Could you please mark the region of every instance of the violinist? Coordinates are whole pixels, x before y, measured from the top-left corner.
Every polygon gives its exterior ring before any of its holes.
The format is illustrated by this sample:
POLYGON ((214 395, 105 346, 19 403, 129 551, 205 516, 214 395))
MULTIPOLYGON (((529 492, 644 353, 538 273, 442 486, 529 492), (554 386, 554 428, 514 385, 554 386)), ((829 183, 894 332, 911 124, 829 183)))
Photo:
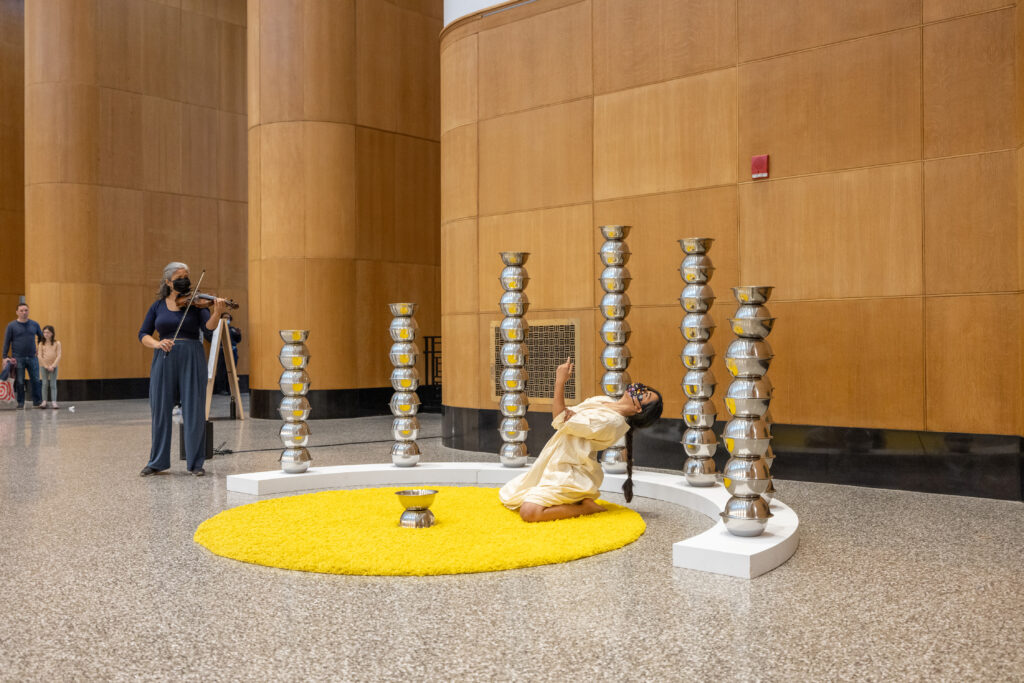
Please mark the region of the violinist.
POLYGON ((154 350, 150 374, 150 401, 152 421, 152 442, 149 460, 139 475, 147 476, 169 469, 173 408, 180 400, 184 429, 184 440, 187 469, 194 476, 204 476, 205 446, 205 394, 207 370, 202 338, 216 328, 227 307, 225 299, 203 295, 202 307, 196 307, 188 265, 173 261, 164 268, 161 287, 156 299, 147 312, 139 332, 139 339, 143 345, 154 350))

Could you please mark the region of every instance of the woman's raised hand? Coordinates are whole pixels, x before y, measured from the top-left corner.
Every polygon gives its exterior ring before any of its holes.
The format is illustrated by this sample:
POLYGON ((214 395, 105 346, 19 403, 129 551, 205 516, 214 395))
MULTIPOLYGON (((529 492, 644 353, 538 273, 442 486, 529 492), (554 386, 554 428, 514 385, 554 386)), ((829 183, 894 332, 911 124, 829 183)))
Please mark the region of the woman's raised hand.
POLYGON ((557 367, 556 372, 556 382, 565 383, 571 377, 574 367, 571 356, 565 362, 557 367))

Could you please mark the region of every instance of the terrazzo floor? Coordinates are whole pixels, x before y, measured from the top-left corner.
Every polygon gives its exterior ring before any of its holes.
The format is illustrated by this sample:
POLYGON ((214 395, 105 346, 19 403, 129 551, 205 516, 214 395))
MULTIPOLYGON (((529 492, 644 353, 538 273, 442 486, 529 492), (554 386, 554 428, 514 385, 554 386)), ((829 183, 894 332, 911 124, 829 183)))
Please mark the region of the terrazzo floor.
MULTIPOLYGON (((784 481, 777 483, 781 498, 801 516, 801 547, 789 562, 754 581, 673 568, 671 543, 709 528, 711 520, 676 506, 639 498, 633 504, 649 523, 646 535, 624 549, 566 564, 486 574, 428 577, 358 577, 309 574, 247 565, 215 556, 191 541, 196 525, 211 515, 254 498, 225 492, 225 475, 276 468, 279 422, 271 420, 217 421, 214 442, 236 451, 209 461, 204 479, 188 476, 174 446, 171 473, 140 479, 150 446, 147 402, 108 400, 58 410, 0 411, 0 680, 112 680, 563 681, 573 679, 648 681, 1024 680, 1024 574, 1024 503, 784 481)), ((389 462, 390 417, 311 422, 313 444, 367 443, 313 448, 316 465, 389 462)), ((440 415, 424 415, 420 444, 426 460, 478 460, 495 456, 444 449, 440 443, 440 415)), ((226 400, 220 397, 213 413, 227 415, 226 400)))

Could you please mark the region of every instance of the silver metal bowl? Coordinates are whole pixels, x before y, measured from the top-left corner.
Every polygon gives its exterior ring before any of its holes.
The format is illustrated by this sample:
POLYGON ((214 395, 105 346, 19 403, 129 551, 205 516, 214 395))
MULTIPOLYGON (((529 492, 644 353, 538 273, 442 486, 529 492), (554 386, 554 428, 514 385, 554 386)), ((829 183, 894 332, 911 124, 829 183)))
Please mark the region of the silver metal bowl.
POLYGON ((682 387, 687 397, 691 399, 709 399, 713 394, 717 383, 713 373, 709 370, 690 370, 684 376, 682 383, 682 387))
POLYGON ((607 293, 623 293, 628 289, 631 279, 631 275, 628 268, 615 266, 605 268, 602 272, 599 279, 602 289, 607 293))
POLYGON ((730 413, 737 417, 746 417, 761 418, 767 412, 773 393, 772 383, 766 377, 749 379, 739 378, 732 381, 727 390, 725 397, 725 404, 730 413))
POLYGON ((716 453, 718 444, 717 438, 712 429, 687 429, 684 433, 681 442, 687 455, 692 458, 710 458, 716 453))
POLYGON ((741 338, 731 342, 725 353, 726 365, 729 372, 735 377, 762 377, 767 371, 774 355, 768 342, 761 339, 753 339, 741 338))
POLYGON ((627 452, 624 447, 616 446, 612 446, 602 452, 599 457, 599 461, 604 471, 611 474, 626 474, 628 469, 627 452))
POLYGON ((285 422, 280 429, 279 434, 283 444, 286 449, 305 447, 308 443, 310 434, 310 430, 306 422, 285 422))
POLYGON ((735 299, 742 304, 763 304, 768 301, 774 288, 773 286, 738 286, 732 288, 735 299))
POLYGON ((631 253, 624 242, 616 240, 611 240, 603 243, 598 253, 601 262, 605 267, 616 266, 624 266, 628 263, 631 253))
POLYGON ((607 396, 618 398, 622 396, 625 391, 627 386, 631 383, 631 378, 628 372, 624 371, 610 371, 603 374, 601 381, 601 385, 602 389, 607 396))
POLYGON ((751 537, 760 535, 764 530, 769 519, 773 516, 768 507, 768 503, 760 496, 754 497, 732 497, 726 502, 725 509, 720 515, 728 531, 734 535, 744 537, 751 537))
POLYGON ((310 465, 312 459, 307 448, 303 447, 297 448, 288 448, 283 451, 279 459, 282 470, 286 473, 303 473, 307 471, 310 465))
POLYGON ((410 489, 396 492, 396 496, 400 505, 407 510, 426 510, 430 508, 438 492, 437 490, 429 489, 410 489))
POLYGON ((296 330, 279 330, 279 334, 283 342, 287 344, 296 343, 303 343, 308 339, 310 332, 309 330, 296 330))
POLYGON ((389 403, 392 415, 396 417, 413 416, 417 415, 420 403, 418 396, 415 392, 395 392, 389 403))
POLYGON ((712 316, 708 313, 689 313, 684 316, 680 326, 680 330, 684 338, 688 341, 698 341, 702 342, 707 341, 711 338, 717 325, 712 316))
POLYGON ((502 371, 500 379, 503 391, 515 391, 520 392, 526 390, 529 377, 528 372, 523 368, 506 368, 502 371))
POLYGON ((414 466, 418 463, 421 454, 418 446, 415 441, 397 441, 391 445, 391 457, 393 465, 400 467, 410 467, 414 466))
POLYGON ((520 443, 525 442, 528 436, 529 428, 529 424, 525 417, 506 417, 502 419, 499 429, 500 435, 503 441, 507 443, 520 443))
POLYGON ((529 306, 529 300, 526 294, 520 291, 507 291, 502 294, 499 304, 500 311, 506 316, 515 317, 521 317, 527 313, 529 306))
POLYGON ((606 320, 602 325, 599 332, 600 337, 605 344, 614 345, 622 345, 627 343, 631 335, 631 328, 628 322, 621 320, 606 320))
POLYGON ((520 368, 524 366, 528 358, 528 350, 526 345, 522 343, 513 342, 503 343, 500 352, 500 356, 503 366, 507 367, 520 368))
POLYGON ((770 431, 764 421, 757 418, 735 417, 726 424, 722 437, 728 451, 733 457, 756 458, 763 456, 770 445, 771 439, 770 431))
POLYGON ((298 370, 285 370, 281 375, 279 381, 279 386, 282 392, 286 396, 305 396, 308 392, 310 385, 310 375, 303 369, 298 370))
POLYGON ((680 296, 680 304, 687 313, 703 313, 708 311, 715 301, 716 297, 712 288, 706 284, 688 284, 683 289, 680 296))
POLYGON ((416 339, 419 324, 412 318, 402 317, 395 317, 392 321, 389 327, 390 336, 394 342, 411 342, 416 339))
POLYGON ((686 343, 681 354, 681 360, 686 368, 692 370, 706 370, 711 367, 715 354, 714 346, 707 341, 703 342, 695 341, 686 343))
POLYGON ((396 342, 390 347, 389 357, 392 364, 396 367, 416 367, 418 359, 418 348, 414 343, 406 342, 396 342))
POLYGON ((690 399, 684 405, 682 412, 682 416, 687 427, 693 429, 709 429, 713 427, 717 414, 717 410, 712 401, 705 399, 690 399))
POLYGON ((695 487, 709 487, 714 485, 717 481, 715 461, 710 457, 694 458, 691 457, 686 460, 683 467, 683 473, 688 484, 695 487))
POLYGON ((298 422, 305 421, 309 416, 311 409, 308 399, 304 396, 285 396, 282 400, 279 407, 279 414, 282 420, 289 422, 298 422))
POLYGON ((528 450, 525 443, 519 442, 509 442, 503 443, 499 451, 499 461, 502 466, 511 468, 525 466, 527 462, 528 450))
POLYGON ((392 436, 395 441, 415 441, 418 437, 420 428, 420 424, 416 416, 411 416, 407 417, 395 417, 392 424, 392 436))
POLYGON ((388 304, 389 310, 392 316, 399 317, 409 317, 413 316, 418 308, 418 304, 410 302, 400 302, 398 303, 392 303, 388 304))
POLYGON ((508 342, 525 342, 527 338, 529 329, 529 325, 525 319, 521 317, 506 317, 501 322, 499 327, 500 335, 503 341, 508 342))
POLYGON ((761 339, 771 332, 775 319, 764 305, 740 305, 733 317, 729 319, 733 331, 738 337, 761 339))
POLYGON ((627 346, 605 346, 600 355, 602 365, 606 370, 623 371, 627 369, 631 359, 631 353, 627 346))
POLYGON ((510 392, 502 395, 500 402, 500 411, 504 417, 523 417, 526 415, 529 403, 530 402, 525 392, 510 392))
POLYGON ((530 281, 526 269, 520 266, 507 266, 501 271, 500 280, 502 286, 505 291, 522 291, 530 281))
POLYGON ((607 240, 623 240, 627 238, 632 226, 628 225, 601 225, 599 228, 603 237, 607 240))
POLYGON ((285 344, 279 353, 279 362, 285 370, 302 369, 307 367, 310 357, 309 348, 302 342, 291 344, 285 344))
POLYGON ((622 320, 627 316, 631 308, 630 300, 627 294, 623 293, 619 294, 615 293, 606 293, 602 298, 600 305, 601 311, 605 319, 616 320, 622 320))
POLYGON ((775 499, 777 492, 775 488, 772 479, 769 483, 768 489, 761 495, 769 504, 775 499))
POLYGON ((735 496, 750 496, 761 495, 767 490, 771 480, 768 468, 763 458, 751 459, 731 457, 723 469, 723 483, 729 493, 735 496))
POLYGON ((524 266, 531 252, 500 252, 500 256, 502 261, 505 266, 524 266))
POLYGON ((420 381, 420 375, 418 369, 413 367, 398 367, 393 370, 390 377, 391 385, 395 391, 413 392, 418 388, 420 381))
POLYGON ((692 237, 678 240, 680 246, 684 253, 688 254, 704 254, 709 251, 715 238, 699 237, 692 237))
POLYGON ((685 257, 680 267, 680 273, 683 280, 689 284, 706 284, 711 277, 715 269, 710 259, 706 255, 700 254, 693 254, 685 257))
POLYGON ((776 457, 773 452, 771 448, 769 447, 763 456, 766 462, 766 464, 769 470, 770 471, 776 457))
POLYGON ((403 528, 428 528, 434 525, 436 521, 436 517, 431 510, 406 510, 402 512, 399 521, 399 526, 403 528))

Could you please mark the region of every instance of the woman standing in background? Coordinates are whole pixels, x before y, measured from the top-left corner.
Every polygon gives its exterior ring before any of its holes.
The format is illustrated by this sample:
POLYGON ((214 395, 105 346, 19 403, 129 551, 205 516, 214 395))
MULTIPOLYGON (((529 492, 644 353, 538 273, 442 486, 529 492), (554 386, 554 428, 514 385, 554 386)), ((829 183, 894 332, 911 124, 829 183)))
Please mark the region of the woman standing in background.
POLYGON ((56 340, 54 326, 46 325, 42 328, 43 340, 38 347, 38 358, 40 366, 41 382, 41 407, 46 407, 49 399, 51 408, 57 409, 57 380, 58 368, 61 358, 61 342, 56 340), (50 394, 48 400, 48 389, 50 394))

